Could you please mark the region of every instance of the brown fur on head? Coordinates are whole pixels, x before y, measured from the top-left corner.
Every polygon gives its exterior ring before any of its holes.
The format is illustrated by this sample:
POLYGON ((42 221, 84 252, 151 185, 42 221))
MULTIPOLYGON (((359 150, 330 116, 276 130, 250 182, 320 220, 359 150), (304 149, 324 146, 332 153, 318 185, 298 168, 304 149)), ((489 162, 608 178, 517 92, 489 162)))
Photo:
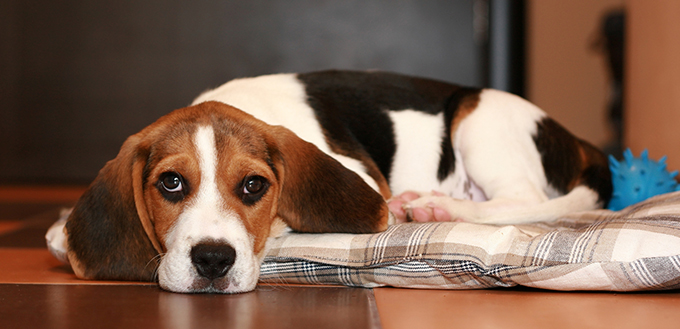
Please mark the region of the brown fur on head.
POLYGON ((79 278, 153 281, 162 258, 155 257, 171 248, 169 237, 176 238, 180 216, 183 221, 191 220, 188 209, 196 203, 202 184, 201 165, 193 139, 198 127, 210 127, 214 133, 217 157, 215 182, 223 204, 215 206, 239 218, 252 240, 253 253, 260 255, 272 227, 280 218, 295 231, 320 233, 327 232, 370 233, 386 229, 389 213, 383 198, 359 177, 313 145, 302 140, 286 128, 269 125, 233 107, 217 102, 207 102, 172 112, 126 140, 117 157, 107 163, 77 204, 66 225, 69 248, 68 256, 79 278), (249 177, 260 177, 265 184, 264 192, 255 199, 242 193, 244 180, 249 177), (170 194, 161 188, 163 180, 169 173, 179 174, 184 181, 182 194, 170 194))

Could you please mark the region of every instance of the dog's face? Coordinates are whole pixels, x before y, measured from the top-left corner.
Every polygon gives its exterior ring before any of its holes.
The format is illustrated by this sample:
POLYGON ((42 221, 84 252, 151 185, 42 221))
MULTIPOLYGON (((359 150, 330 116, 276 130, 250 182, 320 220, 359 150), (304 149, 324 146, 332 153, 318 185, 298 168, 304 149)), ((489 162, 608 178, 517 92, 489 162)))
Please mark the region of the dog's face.
POLYGON ((252 290, 257 283, 260 263, 266 250, 267 239, 287 224, 294 230, 302 232, 333 232, 366 233, 378 232, 386 229, 389 213, 383 198, 354 173, 285 128, 268 125, 230 106, 215 102, 207 102, 171 113, 127 140, 116 158, 106 165, 76 206, 66 225, 69 249, 68 257, 78 277, 96 279, 157 280, 164 289, 177 292, 215 292, 234 293, 252 290))

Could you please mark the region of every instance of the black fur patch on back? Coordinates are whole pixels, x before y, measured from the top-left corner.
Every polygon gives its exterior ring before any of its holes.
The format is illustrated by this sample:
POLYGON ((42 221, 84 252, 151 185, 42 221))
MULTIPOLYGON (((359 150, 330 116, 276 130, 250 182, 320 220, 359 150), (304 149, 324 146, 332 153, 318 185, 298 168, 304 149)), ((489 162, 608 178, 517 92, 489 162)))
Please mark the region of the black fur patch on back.
MULTIPOLYGON (((450 124, 462 96, 460 91, 464 89, 458 86, 438 81, 383 72, 327 71, 298 74, 298 78, 305 86, 309 104, 314 110, 328 140, 352 156, 352 150, 364 150, 375 163, 388 182, 396 148, 393 124, 390 119, 387 111, 414 110, 434 115, 446 111, 444 117, 447 130, 442 142, 442 156, 438 177, 442 179, 455 169, 450 134, 450 124)), ((425 127, 414 127, 414 129, 422 129, 425 127)))
POLYGON ((613 188, 611 176, 611 172, 609 168, 609 162, 606 156, 599 150, 590 144, 586 143, 585 141, 579 140, 584 153, 588 161, 581 175, 581 183, 598 192, 600 201, 604 204, 602 206, 606 208, 613 194, 613 188))
POLYGON ((461 111, 470 110, 463 107, 472 106, 476 107, 478 102, 481 89, 462 87, 456 90, 456 92, 451 95, 445 108, 444 116, 445 128, 445 137, 442 141, 441 150, 441 156, 437 174, 438 179, 440 182, 444 180, 455 171, 455 156, 453 152, 452 136, 456 131, 452 131, 455 118, 466 114, 461 114, 461 111))
POLYGON ((548 183, 560 193, 565 194, 569 191, 573 181, 581 173, 581 168, 578 142, 569 132, 552 119, 547 117, 537 123, 537 131, 534 140, 538 151, 541 155, 542 162, 544 170, 548 183))
POLYGON ((590 144, 575 137, 555 121, 546 117, 537 123, 537 130, 534 140, 538 151, 541 155, 542 162, 548 183, 560 193, 565 194, 578 185, 585 185, 598 193, 600 201, 606 204, 610 200, 612 193, 611 175, 608 168, 608 162, 605 156, 600 151, 590 144))

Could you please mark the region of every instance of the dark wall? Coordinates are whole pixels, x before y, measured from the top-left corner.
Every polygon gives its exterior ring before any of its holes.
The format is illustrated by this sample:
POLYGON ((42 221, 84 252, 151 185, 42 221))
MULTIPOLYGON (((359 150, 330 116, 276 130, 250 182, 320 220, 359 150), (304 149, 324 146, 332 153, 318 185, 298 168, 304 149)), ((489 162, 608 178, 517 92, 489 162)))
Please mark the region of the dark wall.
POLYGON ((0 182, 67 182, 80 183, 90 181, 106 161, 114 157, 125 138, 171 110, 188 105, 198 93, 236 77, 273 73, 305 71, 330 68, 381 69, 432 77, 469 85, 482 85, 483 47, 474 39, 473 20, 474 0, 447 1, 389 0, 382 1, 258 0, 243 1, 207 0, 180 1, 176 0, 70 0, 58 1, 36 0, 0 0, 0 182))

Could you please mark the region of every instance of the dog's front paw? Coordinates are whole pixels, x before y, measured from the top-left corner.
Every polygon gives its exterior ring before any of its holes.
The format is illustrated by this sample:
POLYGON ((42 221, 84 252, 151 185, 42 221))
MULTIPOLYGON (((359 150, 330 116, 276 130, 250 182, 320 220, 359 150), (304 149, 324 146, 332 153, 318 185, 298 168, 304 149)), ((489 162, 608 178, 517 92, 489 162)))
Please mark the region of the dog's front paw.
POLYGON ((404 223, 409 221, 409 214, 407 211, 408 207, 407 206, 409 202, 414 200, 420 197, 420 195, 414 192, 406 192, 401 194, 394 197, 387 201, 389 210, 394 216, 396 220, 396 223, 404 223))
POLYGON ((395 197, 388 201, 388 207, 397 219, 397 223, 402 223, 410 221, 422 222, 439 221, 452 221, 453 218, 446 208, 441 206, 443 200, 452 199, 439 192, 434 191, 430 193, 419 193, 411 191, 407 191, 395 197))

